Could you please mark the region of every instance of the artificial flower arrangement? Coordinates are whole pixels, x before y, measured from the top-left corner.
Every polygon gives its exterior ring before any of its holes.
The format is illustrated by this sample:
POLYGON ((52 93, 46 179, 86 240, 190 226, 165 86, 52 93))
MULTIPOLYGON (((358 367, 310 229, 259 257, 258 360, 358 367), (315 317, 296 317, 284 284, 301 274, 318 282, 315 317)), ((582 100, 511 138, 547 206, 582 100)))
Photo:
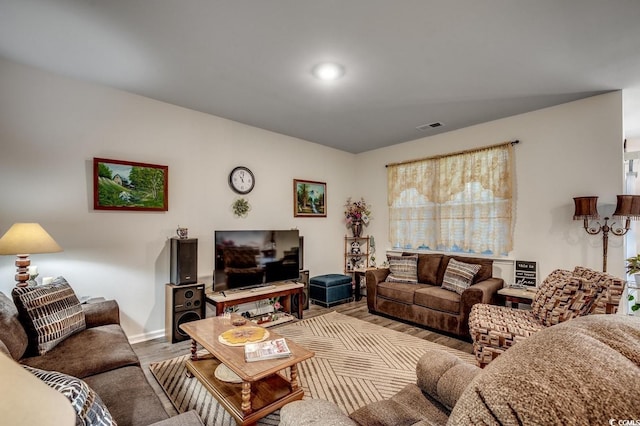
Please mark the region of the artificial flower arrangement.
POLYGON ((279 297, 276 297, 269 299, 269 303, 273 306, 272 320, 274 320, 278 319, 279 315, 278 314, 280 309, 282 309, 282 306, 279 301, 279 297))
POLYGON ((366 225, 369 223, 371 212, 370 206, 369 206, 362 197, 359 201, 352 201, 351 197, 349 197, 345 205, 345 217, 346 225, 349 226, 356 222, 360 222, 366 225))
POLYGON ((267 323, 273 321, 275 321, 279 319, 282 312, 280 311, 283 307, 279 301, 279 297, 271 298, 256 302, 257 305, 265 306, 270 305, 273 310, 257 317, 256 323, 259 324, 267 323))

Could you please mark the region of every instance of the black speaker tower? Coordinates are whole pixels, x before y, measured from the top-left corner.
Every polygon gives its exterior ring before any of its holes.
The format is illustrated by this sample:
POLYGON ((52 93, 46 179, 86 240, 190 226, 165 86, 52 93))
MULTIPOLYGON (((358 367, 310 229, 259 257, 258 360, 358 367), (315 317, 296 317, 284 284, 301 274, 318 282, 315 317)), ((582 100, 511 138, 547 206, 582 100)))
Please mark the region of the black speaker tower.
POLYGON ((197 238, 171 238, 170 273, 170 282, 177 285, 197 283, 197 238))

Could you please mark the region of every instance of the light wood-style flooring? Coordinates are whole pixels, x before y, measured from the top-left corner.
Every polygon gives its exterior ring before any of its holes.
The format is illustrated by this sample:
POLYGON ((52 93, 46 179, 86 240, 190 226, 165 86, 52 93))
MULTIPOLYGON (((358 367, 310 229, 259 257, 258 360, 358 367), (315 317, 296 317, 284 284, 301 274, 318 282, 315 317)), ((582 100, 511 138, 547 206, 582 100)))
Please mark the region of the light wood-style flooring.
MULTIPOLYGON (((472 343, 440 334, 414 325, 375 315, 369 314, 365 297, 361 301, 342 304, 334 307, 326 308, 316 305, 310 305, 310 309, 304 311, 304 318, 309 318, 334 311, 347 315, 426 340, 466 352, 472 353, 472 343)), ((162 400, 166 410, 172 416, 178 414, 168 399, 148 368, 150 363, 164 360, 190 353, 190 340, 172 344, 167 342, 165 338, 158 338, 133 345, 133 350, 137 353, 148 381, 162 400)), ((207 308, 207 316, 214 316, 216 313, 207 308)))

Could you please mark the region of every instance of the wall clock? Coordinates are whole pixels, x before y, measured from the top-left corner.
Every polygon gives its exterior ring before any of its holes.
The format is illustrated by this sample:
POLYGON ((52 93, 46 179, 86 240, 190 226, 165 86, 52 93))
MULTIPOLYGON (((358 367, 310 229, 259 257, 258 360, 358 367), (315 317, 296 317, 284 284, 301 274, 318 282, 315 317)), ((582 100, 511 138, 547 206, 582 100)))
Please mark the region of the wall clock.
POLYGON ((255 185, 255 178, 253 174, 249 168, 242 166, 238 166, 231 171, 229 175, 229 184, 233 191, 239 194, 247 194, 252 191, 255 185))

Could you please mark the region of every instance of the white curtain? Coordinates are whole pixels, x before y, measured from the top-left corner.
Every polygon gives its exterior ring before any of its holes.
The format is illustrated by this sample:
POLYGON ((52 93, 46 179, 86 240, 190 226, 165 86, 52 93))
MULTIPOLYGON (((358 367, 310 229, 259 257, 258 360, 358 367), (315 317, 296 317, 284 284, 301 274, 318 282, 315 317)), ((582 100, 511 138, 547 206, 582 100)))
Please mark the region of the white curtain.
POLYGON ((513 148, 511 142, 495 146, 388 166, 388 204, 390 211, 390 236, 394 247, 409 249, 426 249, 480 253, 505 254, 512 250, 513 172, 513 148))

